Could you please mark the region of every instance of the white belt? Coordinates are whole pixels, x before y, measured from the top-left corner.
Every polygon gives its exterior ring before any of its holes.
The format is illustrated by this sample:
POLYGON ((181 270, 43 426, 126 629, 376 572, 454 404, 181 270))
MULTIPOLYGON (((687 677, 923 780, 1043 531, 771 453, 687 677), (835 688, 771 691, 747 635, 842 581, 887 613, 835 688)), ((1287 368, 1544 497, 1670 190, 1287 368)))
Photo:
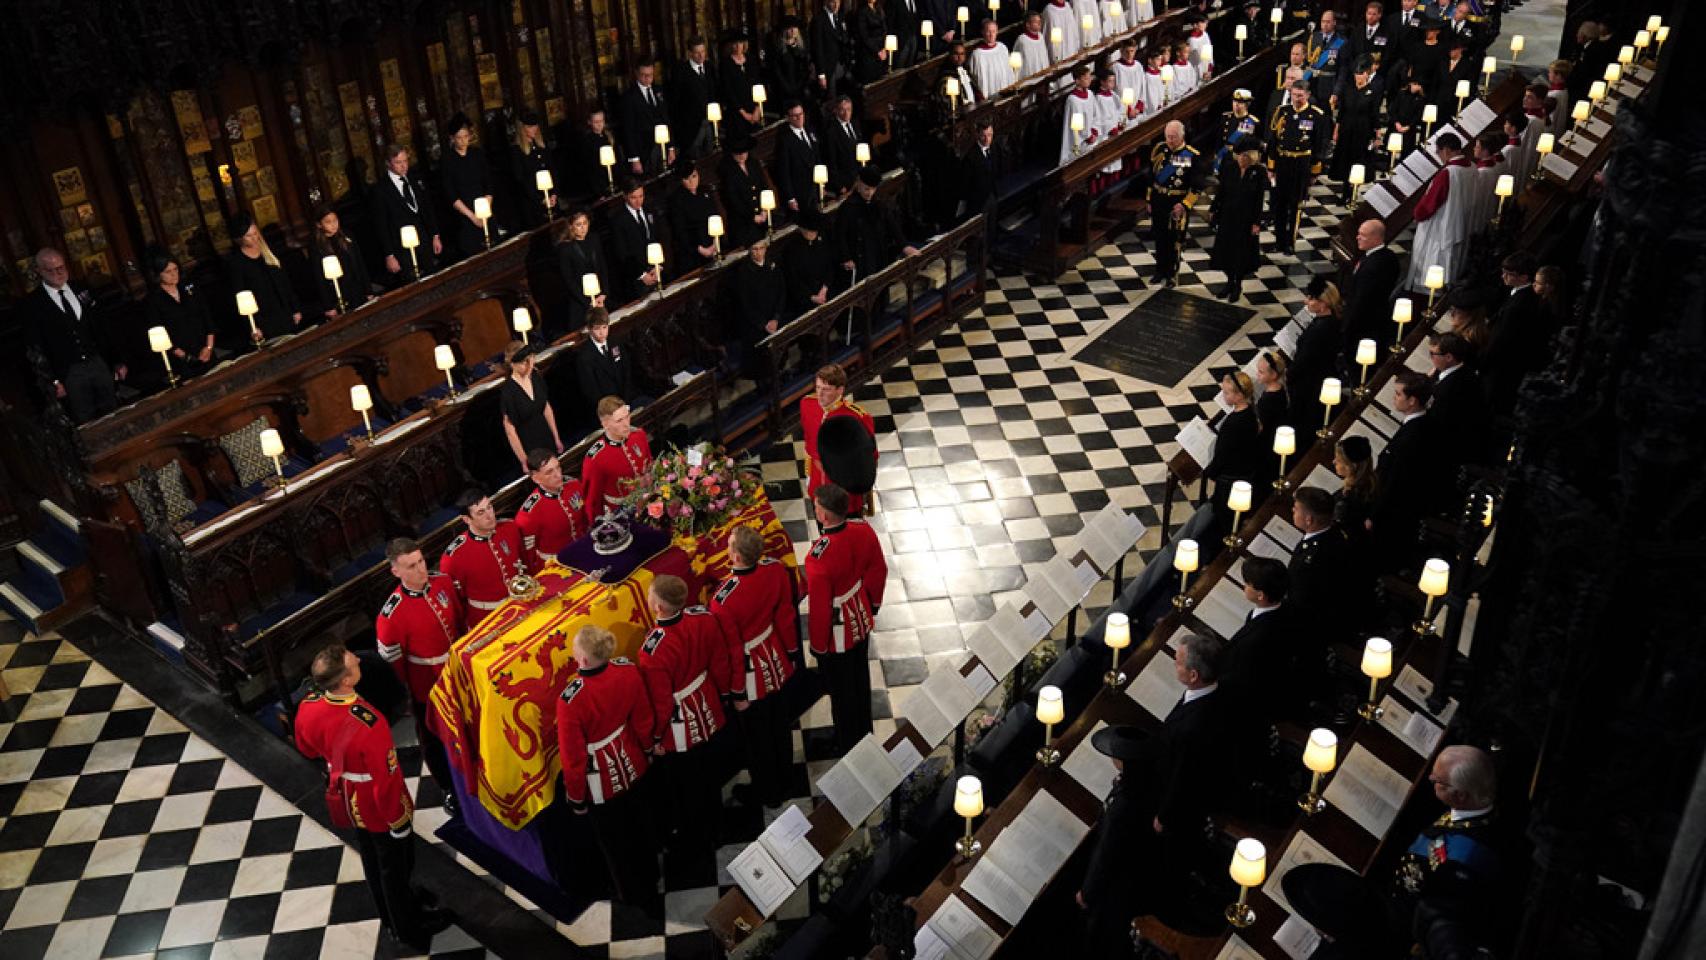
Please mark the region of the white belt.
POLYGON ((704 682, 707 678, 708 672, 703 670, 699 675, 692 680, 687 686, 672 694, 677 706, 691 696, 704 682))
POLYGON ((499 608, 504 601, 482 601, 470 599, 468 601, 469 606, 482 610, 490 611, 499 608))
POLYGON ((431 666, 446 663, 448 659, 448 654, 442 654, 438 656, 429 658, 418 657, 411 655, 406 657, 407 661, 414 664, 431 666))
POLYGON ((612 744, 626 731, 626 723, 620 725, 610 734, 606 737, 598 741, 588 744, 586 748, 589 756, 595 755, 599 750, 612 744))
POLYGON ((845 593, 834 598, 832 602, 835 606, 839 606, 843 605, 851 599, 863 589, 863 585, 862 578, 854 583, 852 587, 845 593))
POLYGON ((774 631, 774 625, 765 628, 758 636, 745 643, 743 649, 746 654, 750 654, 772 636, 774 631))
POLYGON ((607 504, 614 505, 620 504, 624 498, 608 495, 610 494, 605 494, 603 498, 607 504))
POLYGON ((341 774, 342 779, 353 782, 371 782, 373 779, 372 774, 348 772, 346 771, 341 774))

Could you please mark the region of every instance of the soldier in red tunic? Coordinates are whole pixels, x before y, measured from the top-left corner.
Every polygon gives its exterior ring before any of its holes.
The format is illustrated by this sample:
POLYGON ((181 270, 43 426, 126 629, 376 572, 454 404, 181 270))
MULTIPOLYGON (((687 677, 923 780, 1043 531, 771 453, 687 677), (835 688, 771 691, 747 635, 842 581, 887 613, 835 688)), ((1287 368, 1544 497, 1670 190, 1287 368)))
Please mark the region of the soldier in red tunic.
POLYGON ((612 658, 617 640, 609 631, 589 624, 580 628, 574 639, 574 656, 580 671, 557 703, 556 719, 565 798, 576 815, 592 814, 594 832, 605 855, 615 889, 615 900, 647 908, 657 905, 658 860, 651 840, 652 828, 645 815, 643 795, 636 792, 648 767, 647 748, 654 740, 655 717, 641 669, 624 658, 612 658))
MULTIPOLYGON (((702 606, 687 607, 689 588, 680 577, 659 574, 648 588, 648 602, 658 623, 645 639, 638 658, 645 675, 654 710, 654 748, 672 814, 672 833, 682 839, 687 850, 710 847, 715 820, 706 813, 720 807, 720 783, 709 743, 726 722, 722 698, 728 695, 743 665, 720 620, 702 606)), ((744 701, 744 690, 733 695, 744 701)))
POLYGON ((736 687, 744 692, 744 704, 736 702, 748 769, 751 775, 751 797, 766 806, 777 806, 785 800, 785 775, 792 763, 792 718, 786 714, 780 692, 794 672, 799 646, 797 625, 798 597, 794 577, 783 563, 762 556, 763 538, 756 528, 741 525, 731 532, 727 549, 733 571, 714 592, 710 608, 723 621, 732 646, 740 653, 742 674, 737 672, 736 687))
MULTIPOLYGON (((875 429, 872 415, 846 397, 847 375, 839 364, 830 363, 821 368, 816 376, 814 393, 802 398, 800 408, 801 423, 807 455, 807 497, 810 501, 815 491, 827 481, 818 448, 818 433, 824 421, 829 417, 848 416, 856 418, 873 437, 875 429)), ((863 513, 864 497, 849 494, 849 516, 863 513)))
POLYGON ((822 535, 813 543, 805 562, 808 603, 809 645, 826 677, 838 754, 846 751, 872 730, 870 696, 871 692, 866 641, 872 631, 886 585, 887 565, 875 531, 861 519, 848 519, 849 501, 846 491, 830 482, 818 487, 814 497, 815 513, 822 535))
POLYGON ((548 451, 535 449, 528 454, 528 470, 536 488, 522 504, 514 521, 523 534, 524 546, 539 555, 541 559, 554 558, 565 547, 587 533, 589 525, 586 515, 586 504, 579 480, 564 477, 558 457, 548 451))
POLYGON ((632 427, 629 406, 620 398, 608 395, 599 402, 597 411, 604 434, 586 451, 581 473, 586 492, 589 522, 595 522, 607 510, 614 510, 631 487, 630 481, 649 468, 652 458, 647 435, 644 430, 632 427))
POLYGON ((451 646, 462 636, 465 623, 463 604, 449 575, 429 573, 418 542, 409 538, 397 538, 386 546, 392 574, 400 581, 375 619, 379 654, 391 664, 410 693, 415 725, 425 764, 444 795, 444 806, 454 816, 458 810, 445 747, 427 723, 431 691, 448 659, 451 646))
POLYGON ((451 577, 467 606, 473 610, 468 619, 475 622, 509 597, 508 582, 516 575, 536 573, 540 567, 537 555, 525 546, 521 532, 513 521, 498 521, 489 496, 476 489, 469 489, 456 501, 467 528, 447 545, 439 565, 442 572, 451 577))
POLYGON ((299 704, 294 723, 296 745, 307 758, 326 760, 329 778, 325 800, 334 826, 355 828, 365 876, 383 922, 393 936, 417 950, 429 950, 433 935, 449 927, 449 915, 430 904, 434 897, 410 887, 414 856, 412 823, 413 807, 397 759, 389 726, 379 712, 354 692, 362 676, 358 658, 337 643, 317 653, 311 669, 317 690, 299 704))

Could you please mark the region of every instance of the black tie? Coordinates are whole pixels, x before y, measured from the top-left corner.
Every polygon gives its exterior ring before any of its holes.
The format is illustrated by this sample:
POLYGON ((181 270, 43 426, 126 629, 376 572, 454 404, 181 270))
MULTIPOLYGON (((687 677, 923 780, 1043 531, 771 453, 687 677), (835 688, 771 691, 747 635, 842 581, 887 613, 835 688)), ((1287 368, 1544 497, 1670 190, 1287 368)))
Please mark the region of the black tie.
POLYGON ((649 87, 643 88, 645 98, 649 107, 655 109, 656 105, 651 88, 649 87))
POLYGON ((69 319, 75 320, 80 317, 71 303, 68 291, 68 287, 61 287, 59 293, 61 308, 69 319))
POLYGON ((399 183, 402 195, 407 205, 411 211, 418 212, 418 205, 411 186, 406 178, 399 178, 399 183))
POLYGON ((641 209, 634 209, 634 215, 636 222, 640 225, 648 240, 650 236, 649 226, 641 209))
POLYGON ((850 122, 844 123, 844 129, 847 137, 850 142, 856 141, 856 137, 850 122))

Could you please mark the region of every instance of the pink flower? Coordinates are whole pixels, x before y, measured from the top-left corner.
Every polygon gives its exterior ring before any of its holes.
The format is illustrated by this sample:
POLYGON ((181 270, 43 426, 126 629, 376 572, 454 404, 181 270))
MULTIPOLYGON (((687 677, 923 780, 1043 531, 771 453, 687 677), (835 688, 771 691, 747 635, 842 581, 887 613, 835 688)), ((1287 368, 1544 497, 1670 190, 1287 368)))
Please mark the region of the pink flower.
POLYGON ((685 489, 690 490, 694 489, 696 482, 690 474, 689 478, 682 480, 680 485, 685 489))
POLYGON ((677 482, 677 475, 672 472, 665 477, 665 483, 673 483, 677 482))
POLYGON ((649 516, 655 519, 663 517, 664 511, 664 504, 660 501, 653 501, 648 505, 647 510, 649 516))
POLYGON ((706 496, 715 497, 721 490, 720 486, 714 482, 709 482, 703 486, 703 492, 706 496))
POLYGON ((728 503, 728 499, 720 499, 715 501, 711 505, 712 509, 719 511, 725 509, 728 503))
POLYGON ((702 471, 699 466, 689 467, 688 476, 696 478, 701 475, 702 471))

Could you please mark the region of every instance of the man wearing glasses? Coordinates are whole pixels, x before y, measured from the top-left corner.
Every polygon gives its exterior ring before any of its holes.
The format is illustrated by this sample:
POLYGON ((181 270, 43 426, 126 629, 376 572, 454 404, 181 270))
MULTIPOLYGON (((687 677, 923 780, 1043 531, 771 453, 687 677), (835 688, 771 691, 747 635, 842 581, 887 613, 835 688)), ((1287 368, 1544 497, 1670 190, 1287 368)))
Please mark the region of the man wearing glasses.
POLYGON ((34 330, 53 377, 54 395, 64 402, 74 422, 88 422, 117 408, 115 381, 124 381, 128 370, 123 362, 109 363, 109 358, 116 358, 119 352, 108 331, 92 317, 93 305, 86 292, 73 291, 69 279, 69 270, 64 256, 59 250, 44 247, 33 259, 42 284, 25 305, 29 328, 34 330))

